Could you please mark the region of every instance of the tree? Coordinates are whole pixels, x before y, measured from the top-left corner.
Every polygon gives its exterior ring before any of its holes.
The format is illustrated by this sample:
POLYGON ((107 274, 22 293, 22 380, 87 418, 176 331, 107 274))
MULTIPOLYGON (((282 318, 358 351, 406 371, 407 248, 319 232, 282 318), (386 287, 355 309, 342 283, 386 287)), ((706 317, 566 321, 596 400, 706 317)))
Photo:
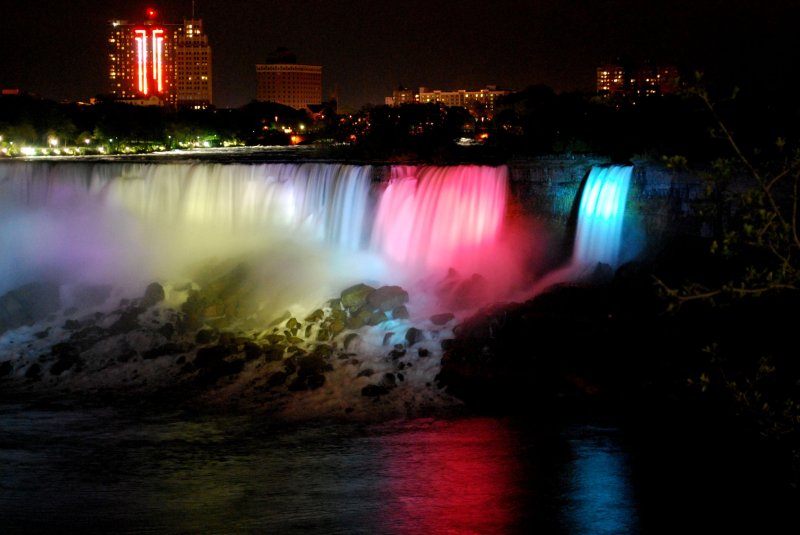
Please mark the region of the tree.
POLYGON ((706 216, 713 219, 715 237, 711 244, 711 251, 738 267, 728 278, 713 285, 695 282, 674 288, 660 281, 661 289, 679 305, 692 300, 726 300, 748 296, 759 296, 769 292, 800 290, 800 147, 790 148, 784 137, 777 138, 772 147, 766 149, 757 147, 745 148, 738 143, 733 133, 717 112, 717 107, 705 90, 695 89, 694 94, 701 100, 714 119, 717 128, 712 134, 725 141, 731 155, 713 160, 710 173, 706 174, 707 191, 706 216))
MULTIPOLYGON (((787 453, 791 483, 800 483, 800 361, 796 355, 796 331, 800 306, 800 147, 791 147, 787 137, 778 137, 771 146, 743 145, 720 112, 730 105, 730 101, 714 102, 705 89, 695 88, 692 92, 713 117, 715 136, 724 142, 727 154, 713 161, 706 178, 707 188, 703 212, 714 232, 709 244, 708 259, 717 261, 711 277, 674 283, 657 276, 655 282, 674 314, 687 316, 693 324, 701 321, 707 362, 698 364, 696 373, 688 379, 688 384, 730 408, 747 427, 778 446, 777 451, 787 453)), ((670 164, 686 164, 686 158, 671 158, 670 164)), ((796 132, 785 131, 796 139, 796 132)), ((750 141, 757 138, 748 131, 750 141)))

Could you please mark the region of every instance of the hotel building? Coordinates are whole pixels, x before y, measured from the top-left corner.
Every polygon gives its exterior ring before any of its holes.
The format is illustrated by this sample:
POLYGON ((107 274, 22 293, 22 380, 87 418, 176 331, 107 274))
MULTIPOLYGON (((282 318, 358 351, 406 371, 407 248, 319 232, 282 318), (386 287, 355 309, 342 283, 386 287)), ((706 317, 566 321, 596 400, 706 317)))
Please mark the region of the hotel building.
POLYGON ((280 49, 269 57, 267 63, 256 65, 256 101, 279 103, 297 109, 304 109, 310 105, 316 105, 322 103, 322 67, 317 65, 297 64, 295 55, 284 49, 280 49))
POLYGON ((147 19, 142 22, 112 21, 108 40, 109 50, 109 92, 116 99, 135 104, 143 103, 175 107, 205 108, 212 102, 211 50, 200 19, 185 20, 183 24, 170 24, 160 21, 155 10, 147 9, 147 19))
POLYGON ((646 63, 635 68, 628 68, 619 64, 605 64, 596 68, 596 92, 602 96, 655 96, 675 93, 678 88, 679 73, 677 68, 672 65, 657 65, 646 63))
POLYGON ((494 114, 498 99, 503 96, 508 95, 510 91, 497 89, 495 85, 476 90, 467 90, 463 89, 451 91, 431 90, 421 86, 416 94, 405 88, 401 87, 394 91, 392 96, 385 99, 385 103, 390 106, 398 106, 411 103, 425 104, 432 103, 438 103, 448 107, 465 107, 474 117, 490 119, 494 114))

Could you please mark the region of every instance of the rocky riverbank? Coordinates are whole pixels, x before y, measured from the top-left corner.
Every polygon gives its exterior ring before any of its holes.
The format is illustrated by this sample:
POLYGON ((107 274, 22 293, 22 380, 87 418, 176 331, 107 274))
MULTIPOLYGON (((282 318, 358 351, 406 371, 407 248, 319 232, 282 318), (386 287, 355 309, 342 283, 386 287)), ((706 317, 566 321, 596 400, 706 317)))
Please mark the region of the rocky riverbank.
POLYGON ((246 264, 219 264, 207 269, 200 281, 176 285, 151 283, 141 296, 108 306, 115 298, 112 288, 99 286, 65 287, 49 283, 30 283, 0 296, 0 346, 0 391, 6 396, 38 396, 50 399, 77 397, 84 401, 106 403, 146 400, 206 406, 263 410, 289 418, 324 416, 376 417, 412 415, 461 403, 433 383, 440 366, 442 341, 451 338, 456 316, 446 311, 426 318, 409 318, 409 292, 398 286, 355 285, 301 316, 288 312, 277 314, 251 299, 252 281, 246 264))

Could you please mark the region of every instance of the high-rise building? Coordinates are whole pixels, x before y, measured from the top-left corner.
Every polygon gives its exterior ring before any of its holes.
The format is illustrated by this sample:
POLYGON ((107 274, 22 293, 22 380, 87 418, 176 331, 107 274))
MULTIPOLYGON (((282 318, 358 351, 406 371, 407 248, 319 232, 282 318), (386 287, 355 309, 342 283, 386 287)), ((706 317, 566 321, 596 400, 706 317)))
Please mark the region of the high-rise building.
POLYGON ((508 95, 511 91, 499 89, 495 86, 487 86, 486 88, 471 90, 462 89, 449 91, 443 90, 432 90, 421 86, 416 94, 409 90, 402 88, 393 92, 393 96, 386 99, 387 104, 395 106, 411 103, 427 104, 432 103, 438 103, 448 107, 465 107, 475 118, 492 118, 499 98, 508 95))
POLYGON ((202 20, 198 19, 184 20, 182 26, 176 31, 175 76, 176 102, 178 106, 199 109, 207 108, 212 102, 212 65, 211 48, 208 43, 208 37, 203 31, 202 20))
POLYGON ((626 70, 622 65, 614 64, 606 64, 596 68, 597 78, 596 89, 599 94, 608 95, 621 94, 625 92, 629 86, 626 74, 626 70))
POLYGON ((112 21, 109 39, 109 72, 110 92, 113 97, 133 103, 154 103, 169 106, 204 108, 212 103, 211 49, 200 19, 183 20, 183 24, 165 23, 159 20, 155 10, 147 9, 147 18, 144 22, 112 21))
POLYGON ((111 21, 111 30, 109 38, 109 78, 111 95, 119 99, 147 99, 153 97, 165 104, 174 105, 174 39, 169 28, 158 20, 157 11, 148 8, 145 22, 133 23, 122 20, 111 21))
POLYGON ((303 109, 310 105, 322 103, 322 66, 298 64, 294 55, 286 49, 280 48, 268 58, 267 63, 256 65, 256 100, 273 102, 299 109, 303 109))
POLYGON ((620 64, 606 64, 596 68, 596 91, 600 96, 611 96, 615 95, 628 97, 637 96, 655 96, 675 93, 678 88, 678 69, 673 65, 658 65, 647 62, 635 68, 620 64))

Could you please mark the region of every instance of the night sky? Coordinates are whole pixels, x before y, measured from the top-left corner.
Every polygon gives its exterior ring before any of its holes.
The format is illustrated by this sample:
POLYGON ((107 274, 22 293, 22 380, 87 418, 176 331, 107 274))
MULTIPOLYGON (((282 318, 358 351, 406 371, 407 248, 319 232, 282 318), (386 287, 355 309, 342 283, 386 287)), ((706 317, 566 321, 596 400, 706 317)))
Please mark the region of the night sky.
MULTIPOLYGON (((715 79, 739 85, 752 83, 788 85, 799 68, 800 39, 795 25, 800 18, 800 0, 489 0, 433 1, 407 0, 401 2, 308 0, 273 2, 262 0, 196 0, 196 15, 202 19, 213 49, 214 103, 219 107, 237 107, 249 102, 255 95, 255 66, 277 47, 286 46, 295 52, 299 62, 323 65, 323 98, 338 90, 340 106, 358 109, 366 103, 379 104, 399 83, 411 88, 472 89, 493 85, 517 91, 533 84, 546 84, 558 91, 593 90, 596 65, 620 56, 675 64, 690 71, 700 70, 715 79)), ((158 2, 0 0, 0 87, 22 89, 52 99, 87 99, 106 90, 106 44, 108 21, 117 18, 133 21, 142 18, 146 6, 159 9, 164 20, 178 22, 191 14, 192 0, 162 0, 158 2)))

